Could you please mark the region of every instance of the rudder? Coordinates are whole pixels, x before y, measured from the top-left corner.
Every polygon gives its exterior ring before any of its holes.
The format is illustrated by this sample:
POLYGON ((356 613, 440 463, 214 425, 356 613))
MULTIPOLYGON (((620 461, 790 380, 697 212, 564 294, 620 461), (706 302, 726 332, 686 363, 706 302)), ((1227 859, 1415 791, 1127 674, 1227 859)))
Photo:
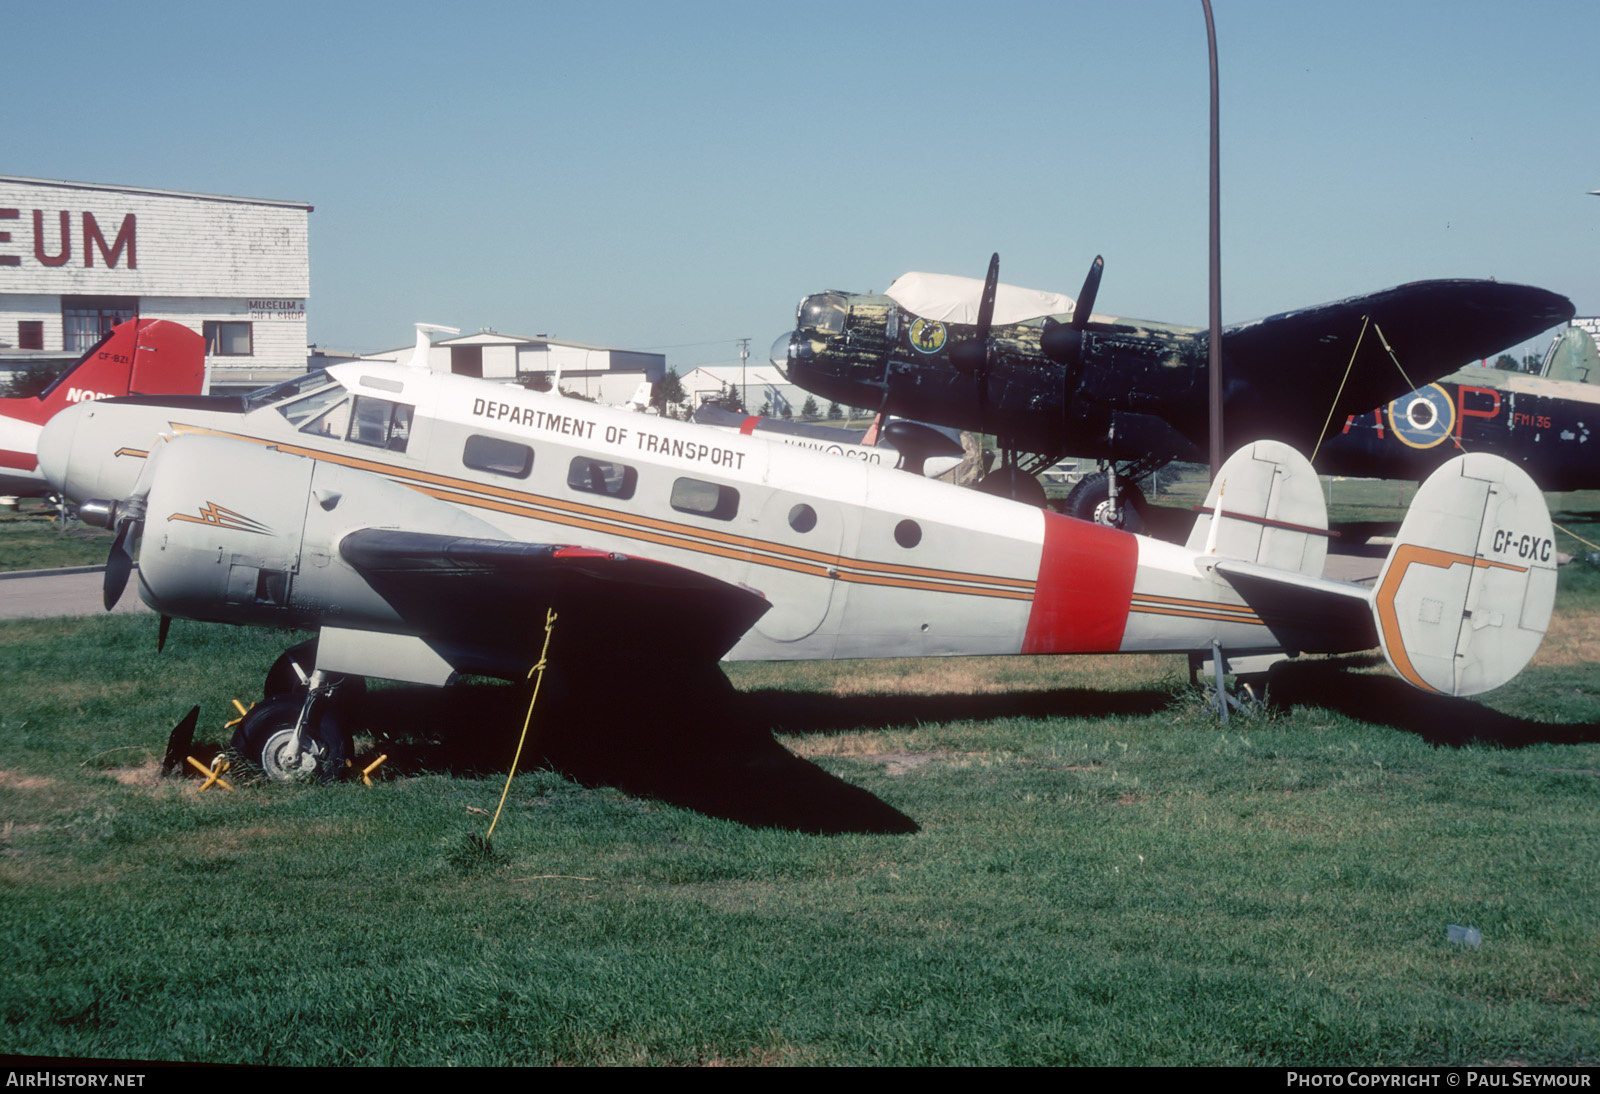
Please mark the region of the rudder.
POLYGON ((1458 696, 1474 695, 1498 687, 1518 674, 1535 653, 1549 625, 1556 589, 1556 553, 1551 522, 1541 492, 1526 472, 1500 457, 1474 452, 1449 461, 1426 480, 1416 496, 1375 586, 1372 603, 1383 653, 1396 672, 1418 688, 1458 696))

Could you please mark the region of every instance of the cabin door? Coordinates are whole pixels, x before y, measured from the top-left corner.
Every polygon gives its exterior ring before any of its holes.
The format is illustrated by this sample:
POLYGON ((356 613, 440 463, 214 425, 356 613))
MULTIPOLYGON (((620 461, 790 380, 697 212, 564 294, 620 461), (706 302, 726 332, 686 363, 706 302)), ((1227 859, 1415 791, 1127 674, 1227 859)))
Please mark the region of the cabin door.
POLYGON ((829 611, 837 579, 828 573, 836 563, 843 536, 843 513, 838 505, 810 496, 775 491, 762 508, 755 533, 748 584, 766 594, 773 605, 757 622, 754 630, 772 641, 787 642, 802 640, 818 629, 829 611))

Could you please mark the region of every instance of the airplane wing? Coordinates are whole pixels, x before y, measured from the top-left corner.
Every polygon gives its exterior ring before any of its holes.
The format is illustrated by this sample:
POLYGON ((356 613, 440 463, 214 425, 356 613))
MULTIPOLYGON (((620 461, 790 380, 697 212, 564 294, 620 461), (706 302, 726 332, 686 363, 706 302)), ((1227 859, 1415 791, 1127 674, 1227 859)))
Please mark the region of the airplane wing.
POLYGON ((1230 447, 1245 440, 1273 437, 1307 448, 1314 444, 1329 406, 1336 429, 1348 415, 1369 411, 1469 363, 1485 359, 1572 318, 1576 309, 1567 298, 1540 288, 1478 280, 1439 280, 1412 283, 1372 294, 1282 314, 1229 328, 1222 332, 1229 390, 1225 419, 1230 447), (1286 428, 1296 430, 1296 437, 1283 436, 1286 428))
POLYGON ((762 593, 684 568, 636 557, 577 547, 370 528, 349 533, 340 541, 339 552, 417 633, 451 645, 536 652, 543 637, 546 607, 559 614, 552 641, 552 656, 606 659, 603 663, 624 662, 633 656, 680 660, 721 658, 770 606, 762 593))

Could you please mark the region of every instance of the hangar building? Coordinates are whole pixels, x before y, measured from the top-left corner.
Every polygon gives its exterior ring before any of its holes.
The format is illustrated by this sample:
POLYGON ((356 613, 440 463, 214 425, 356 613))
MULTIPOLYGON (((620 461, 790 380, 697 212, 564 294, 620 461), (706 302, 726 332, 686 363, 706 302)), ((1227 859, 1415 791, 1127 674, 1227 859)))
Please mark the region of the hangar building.
MULTIPOLYGON (((658 384, 665 374, 665 358, 663 354, 607 348, 554 339, 544 335, 529 337, 482 330, 477 333, 446 338, 432 343, 428 363, 433 370, 481 378, 548 386, 598 402, 616 405, 627 403, 642 383, 658 384)), ((409 362, 413 351, 412 345, 363 356, 367 359, 409 362)))
POLYGON ((309 291, 308 219, 313 207, 306 203, 0 175, 0 354, 13 361, 30 356, 77 358, 115 324, 134 317, 177 321, 204 335, 207 346, 207 376, 211 391, 245 391, 307 370, 306 302, 309 291))

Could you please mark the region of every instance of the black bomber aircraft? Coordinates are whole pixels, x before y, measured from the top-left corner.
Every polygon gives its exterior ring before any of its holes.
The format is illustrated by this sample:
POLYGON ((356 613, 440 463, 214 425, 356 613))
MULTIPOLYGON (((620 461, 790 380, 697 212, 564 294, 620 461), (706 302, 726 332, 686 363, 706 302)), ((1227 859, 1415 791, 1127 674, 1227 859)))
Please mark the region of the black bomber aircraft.
MULTIPOLYGON (((1043 504, 1043 493, 1033 475, 1067 455, 1099 459, 1107 471, 1084 478, 1068 501, 1068 514, 1120 525, 1132 521, 1142 496, 1136 483, 1172 461, 1204 462, 1208 439, 1208 343, 1206 330, 1093 314, 1104 262, 1097 256, 1075 304, 1065 311, 1030 311, 1028 303, 1049 296, 999 285, 997 254, 984 281, 943 277, 946 300, 902 291, 903 277, 884 294, 855 295, 832 290, 801 300, 795 329, 774 343, 773 358, 794 383, 824 398, 919 421, 995 435, 1007 455, 979 489, 1043 504)), ((1575 308, 1565 297, 1539 288, 1480 280, 1428 280, 1227 327, 1223 331, 1224 449, 1271 437, 1310 452, 1322 433, 1475 360, 1491 356, 1572 318, 1575 308)))
POLYGON ((1600 488, 1600 456, 1590 444, 1600 444, 1600 354, 1590 333, 1574 325, 1563 331, 1546 355, 1538 374, 1473 366, 1459 370, 1398 397, 1386 405, 1349 418, 1324 440, 1314 463, 1324 473, 1360 477, 1421 479, 1459 452, 1491 452, 1518 464, 1545 490, 1562 491, 1600 488))

